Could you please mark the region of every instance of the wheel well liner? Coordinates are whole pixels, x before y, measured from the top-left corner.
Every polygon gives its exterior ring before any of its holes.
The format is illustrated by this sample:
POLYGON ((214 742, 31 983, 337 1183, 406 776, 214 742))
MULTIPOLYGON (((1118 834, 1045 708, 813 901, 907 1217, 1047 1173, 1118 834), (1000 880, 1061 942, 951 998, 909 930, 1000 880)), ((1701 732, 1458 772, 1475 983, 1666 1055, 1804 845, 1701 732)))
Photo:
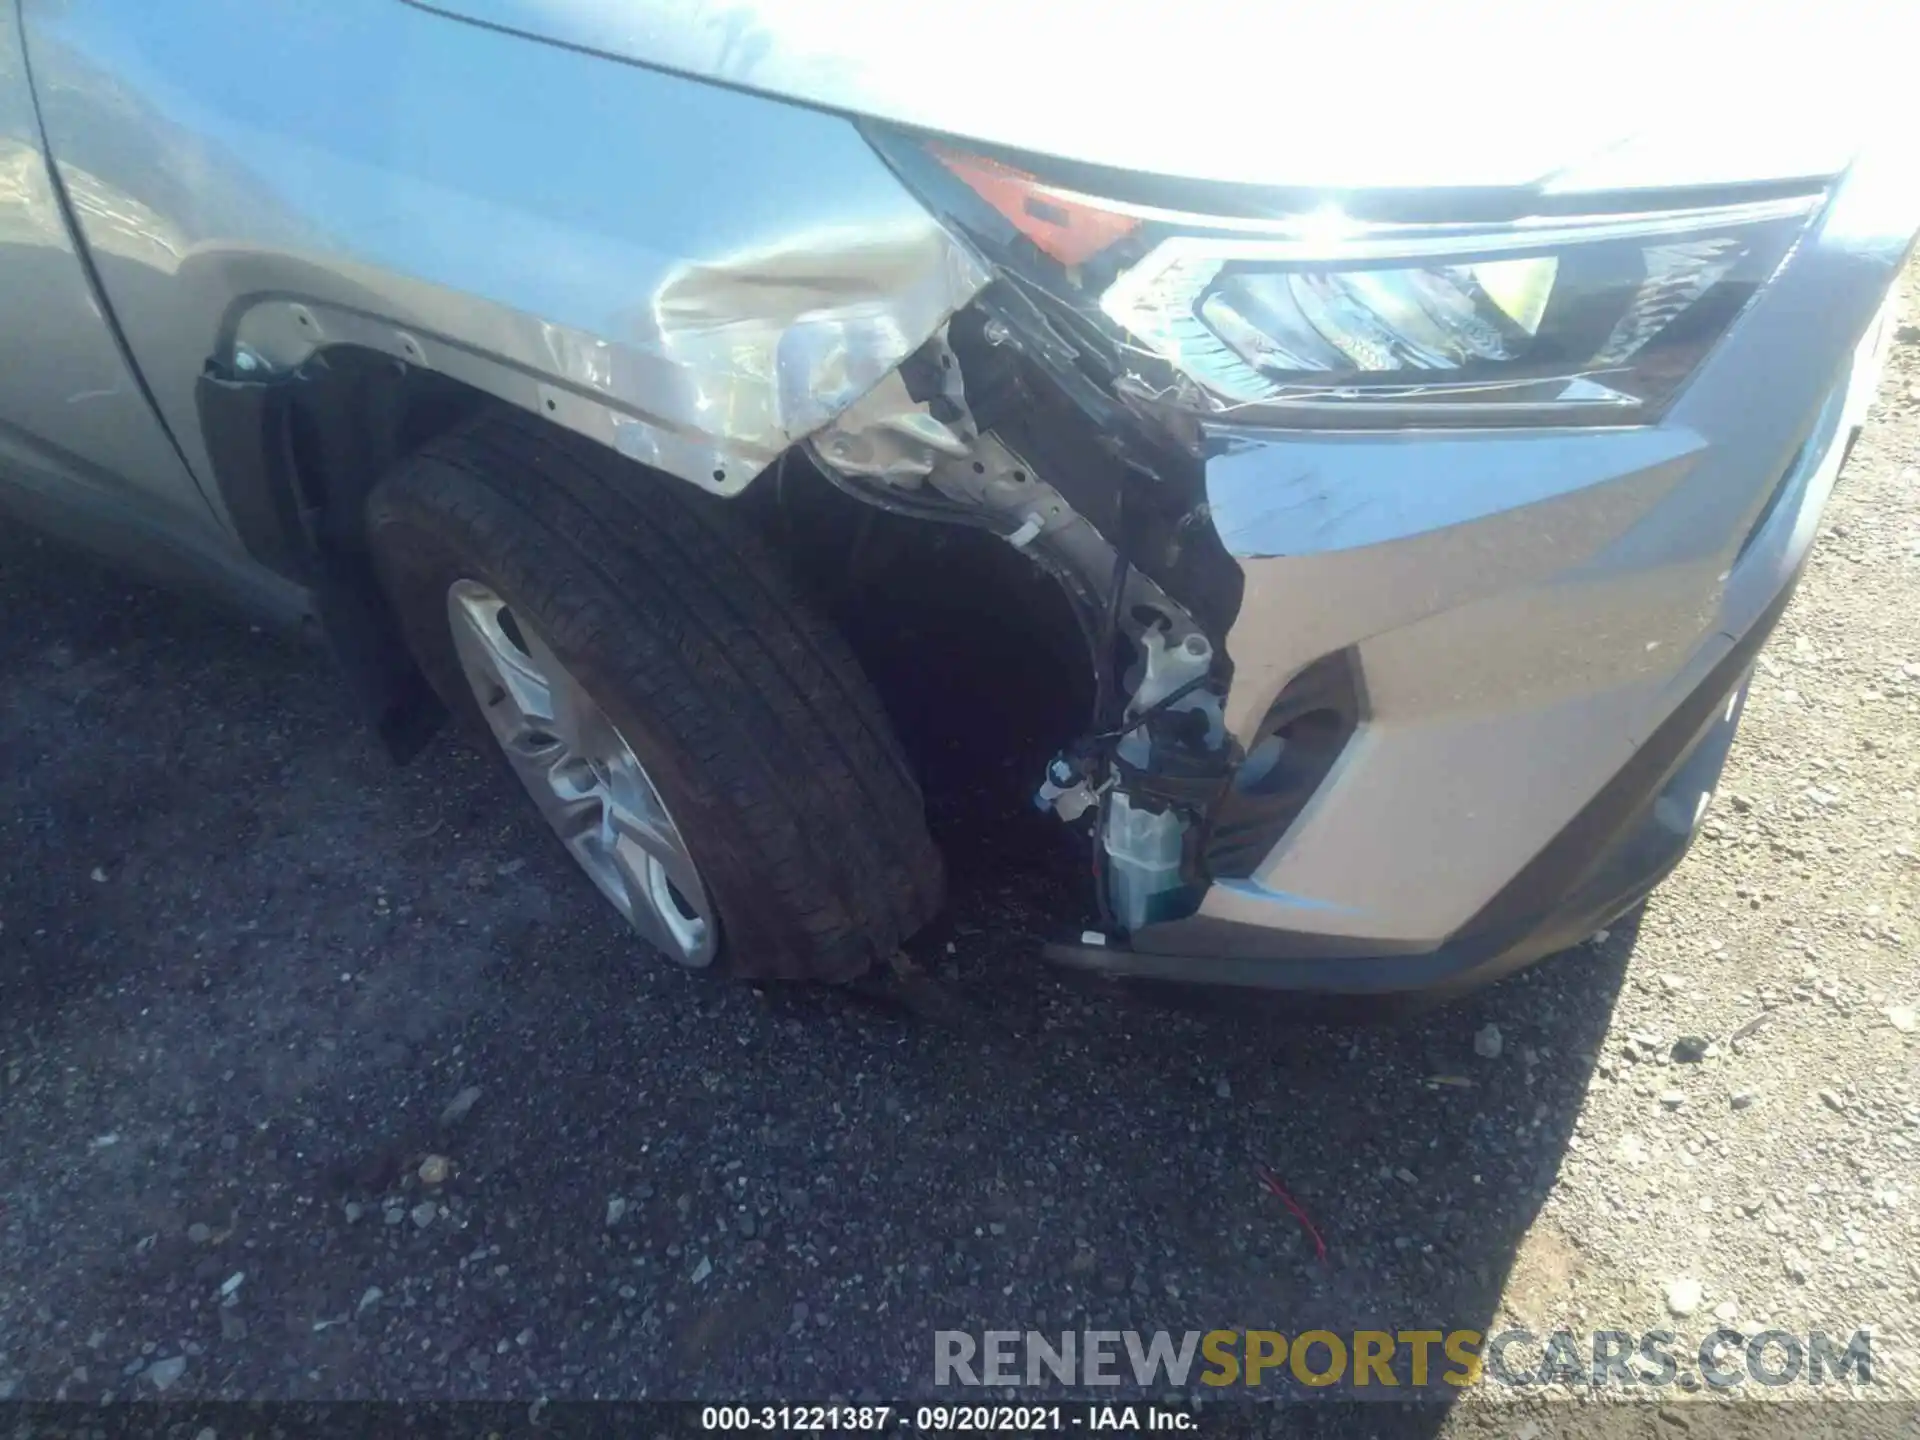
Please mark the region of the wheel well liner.
POLYGON ((444 720, 444 709, 413 662, 373 571, 363 535, 362 507, 372 486, 398 459, 489 403, 489 397, 445 377, 356 347, 332 347, 285 372, 253 373, 209 362, 196 384, 196 407, 221 499, 246 550, 260 563, 308 589, 316 617, 368 722, 396 761, 412 759, 444 720))

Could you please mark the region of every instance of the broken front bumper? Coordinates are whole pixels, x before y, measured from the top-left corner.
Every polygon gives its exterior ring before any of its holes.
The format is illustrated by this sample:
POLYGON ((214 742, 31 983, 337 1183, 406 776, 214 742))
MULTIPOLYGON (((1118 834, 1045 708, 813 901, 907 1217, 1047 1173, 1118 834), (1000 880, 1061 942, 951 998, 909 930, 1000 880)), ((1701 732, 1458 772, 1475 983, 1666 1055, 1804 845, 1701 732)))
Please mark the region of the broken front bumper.
POLYGON ((1137 374, 1125 346, 1102 351, 1100 323, 1067 281, 1016 283, 1018 247, 990 256, 1000 281, 812 444, 822 467, 872 504, 988 526, 1061 579, 1090 643, 1096 694, 1091 728, 1056 758, 1036 798, 1071 822, 1089 811, 1104 930, 1048 952, 1057 960, 1110 974, 1347 994, 1444 993, 1485 981, 1582 938, 1642 897, 1685 852, 1731 742, 1750 664, 1788 600, 1876 375, 1889 291, 1913 235, 1910 203, 1896 175, 1859 166, 1828 190, 1817 216, 1653 424, 1488 421, 1485 428, 1312 426, 1295 413, 1196 408, 1137 374))
POLYGON ((1232 921, 1196 920, 1184 929, 1206 953, 1158 952, 1117 943, 1050 944, 1045 955, 1058 963, 1111 976, 1356 996, 1420 993, 1434 1000, 1470 990, 1583 940, 1643 899, 1683 858, 1729 753, 1746 697, 1748 668, 1790 598, 1791 587, 1609 783, 1459 932, 1433 949, 1382 953, 1382 943, 1284 931, 1232 921))
POLYGON ((1792 595, 1828 496, 1875 385, 1892 324, 1888 293, 1907 244, 1866 245, 1845 188, 1821 224, 1660 425, 1631 431, 1350 437, 1221 435, 1206 479, 1216 527, 1245 572, 1245 597, 1226 644, 1236 665, 1226 725, 1246 743, 1300 711, 1288 688, 1333 657, 1352 673, 1359 702, 1350 723, 1320 730, 1338 744, 1307 793, 1293 796, 1240 874, 1215 875, 1192 914, 1114 940, 1049 947, 1054 961, 1111 975, 1361 996, 1458 993, 1580 941, 1643 898, 1685 855, 1738 727, 1750 667, 1792 595))

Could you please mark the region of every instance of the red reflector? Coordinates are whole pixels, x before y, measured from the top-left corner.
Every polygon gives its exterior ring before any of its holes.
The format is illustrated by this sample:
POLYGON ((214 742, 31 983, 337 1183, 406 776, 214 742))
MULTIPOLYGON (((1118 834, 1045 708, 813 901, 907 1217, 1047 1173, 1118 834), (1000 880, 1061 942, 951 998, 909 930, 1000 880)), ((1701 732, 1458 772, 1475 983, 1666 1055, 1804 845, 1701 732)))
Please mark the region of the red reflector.
POLYGON ((1047 187, 1033 175, 997 161, 931 144, 930 153, 1047 255, 1070 267, 1093 257, 1137 228, 1139 220, 1095 207, 1047 187))

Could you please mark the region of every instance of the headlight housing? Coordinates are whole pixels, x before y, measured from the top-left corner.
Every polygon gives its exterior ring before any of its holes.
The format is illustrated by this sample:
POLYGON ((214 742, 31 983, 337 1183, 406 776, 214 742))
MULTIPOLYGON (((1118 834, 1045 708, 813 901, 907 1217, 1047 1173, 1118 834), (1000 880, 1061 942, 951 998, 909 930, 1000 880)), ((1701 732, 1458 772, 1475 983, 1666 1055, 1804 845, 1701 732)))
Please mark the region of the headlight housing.
POLYGON ((902 174, 1000 264, 1003 274, 1072 311, 1078 329, 1104 338, 1119 375, 1163 401, 1240 423, 1292 425, 1647 423, 1658 415, 1791 250, 1823 195, 1800 193, 1685 210, 1520 218, 1479 224, 1366 224, 1330 208, 1243 221, 1101 199, 1049 183, 1020 168, 940 144, 886 136, 878 142, 902 174))

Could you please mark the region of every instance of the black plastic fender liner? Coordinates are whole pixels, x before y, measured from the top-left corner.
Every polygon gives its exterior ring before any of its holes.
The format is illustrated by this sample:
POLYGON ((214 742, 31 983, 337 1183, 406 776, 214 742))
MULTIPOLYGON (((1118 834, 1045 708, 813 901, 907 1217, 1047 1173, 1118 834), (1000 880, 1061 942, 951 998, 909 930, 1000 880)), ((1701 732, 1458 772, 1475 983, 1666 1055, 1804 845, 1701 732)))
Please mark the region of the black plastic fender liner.
POLYGON ((370 723, 395 763, 405 763, 419 753, 446 720, 446 712, 402 641, 370 563, 364 555, 349 552, 323 562, 315 581, 316 610, 323 631, 370 723))
POLYGON ((389 414, 367 412, 366 401, 381 391, 362 384, 357 366, 340 367, 318 355, 294 371, 258 377, 210 365, 196 384, 196 406, 220 495, 239 538, 255 560, 307 588, 316 620, 363 714, 396 764, 413 759, 445 720, 445 710, 408 652, 360 538, 360 511, 365 491, 390 462, 396 429, 389 414), (314 486, 337 473, 353 478, 340 488, 314 486), (300 455, 296 426, 315 455, 300 455), (319 474, 306 474, 302 461, 315 461, 319 474))
POLYGON ((217 487, 231 523, 250 556, 268 568, 303 585, 312 585, 312 547, 300 520, 287 421, 288 389, 294 382, 291 375, 270 379, 235 378, 208 367, 196 384, 196 403, 203 439, 213 465, 217 487))

